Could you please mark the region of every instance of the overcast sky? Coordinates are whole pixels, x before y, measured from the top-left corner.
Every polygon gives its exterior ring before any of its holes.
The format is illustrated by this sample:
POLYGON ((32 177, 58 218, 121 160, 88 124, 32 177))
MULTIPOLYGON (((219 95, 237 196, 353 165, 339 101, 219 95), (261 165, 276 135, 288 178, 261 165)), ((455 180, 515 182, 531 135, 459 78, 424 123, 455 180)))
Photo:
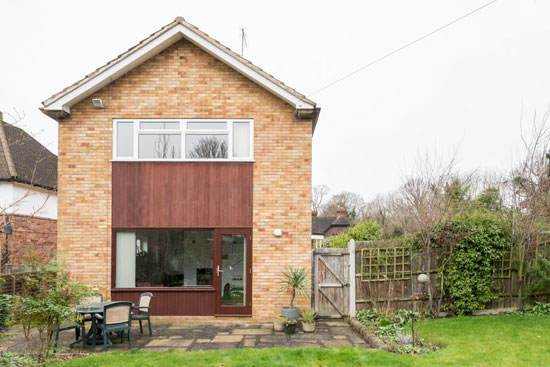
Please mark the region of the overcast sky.
MULTIPOLYGON (((416 156, 425 152, 447 156, 459 146, 460 169, 505 170, 517 156, 520 143, 520 114, 523 103, 524 118, 531 118, 535 109, 541 114, 550 102, 550 0, 500 0, 462 21, 351 77, 311 97, 323 109, 313 140, 313 184, 326 184, 335 192, 345 190, 359 193, 368 199, 397 188, 401 183, 402 173, 411 167, 416 156)), ((0 0, 0 110, 11 112, 14 108, 25 113, 24 128, 52 151, 57 152, 57 123, 39 112, 40 102, 104 64, 180 15, 233 50, 240 52, 240 28, 245 26, 248 37, 245 57, 297 90, 307 95, 385 54, 488 2, 483 0, 243 1, 54 1, 0 0)))

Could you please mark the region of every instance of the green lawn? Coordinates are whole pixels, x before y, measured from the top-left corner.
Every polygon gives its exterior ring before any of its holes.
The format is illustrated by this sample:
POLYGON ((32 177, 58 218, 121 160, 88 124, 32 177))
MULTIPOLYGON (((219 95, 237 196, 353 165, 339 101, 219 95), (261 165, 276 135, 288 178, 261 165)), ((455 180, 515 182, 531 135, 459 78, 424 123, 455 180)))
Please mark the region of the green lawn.
POLYGON ((249 349, 203 352, 141 352, 97 354, 89 357, 64 362, 57 365, 62 367, 75 366, 125 366, 155 367, 168 366, 267 366, 271 367, 288 366, 308 367, 313 366, 423 366, 482 366, 486 367, 527 366, 548 366, 550 362, 550 317, 524 316, 489 316, 485 317, 467 317, 426 321, 420 325, 421 337, 444 346, 442 350, 423 356, 414 356, 398 355, 380 351, 346 348, 322 349, 249 349))

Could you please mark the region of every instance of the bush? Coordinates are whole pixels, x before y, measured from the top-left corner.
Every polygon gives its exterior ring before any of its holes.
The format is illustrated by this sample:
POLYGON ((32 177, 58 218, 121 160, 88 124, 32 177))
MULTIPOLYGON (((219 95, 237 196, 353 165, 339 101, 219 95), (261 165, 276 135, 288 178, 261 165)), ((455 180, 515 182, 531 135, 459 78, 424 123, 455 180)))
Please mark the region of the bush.
POLYGON ((511 239, 499 217, 485 211, 476 211, 476 212, 460 215, 452 219, 450 223, 442 229, 447 232, 448 237, 457 239, 456 243, 451 245, 452 251, 450 252, 449 265, 444 269, 446 286, 446 291, 449 296, 450 308, 459 315, 471 313, 482 308, 489 302, 497 298, 494 293, 495 287, 492 275, 494 262, 502 256, 505 250, 511 246, 511 239))
POLYGON ((532 306, 525 308, 524 313, 524 314, 528 315, 545 316, 550 316, 550 303, 544 303, 536 302, 534 306, 532 306))
POLYGON ((367 241, 379 239, 382 237, 382 232, 380 228, 376 222, 367 221, 365 222, 361 222, 350 228, 348 232, 340 234, 331 240, 330 247, 337 248, 345 248, 348 246, 348 242, 352 239, 356 241, 367 241))
POLYGON ((25 352, 29 351, 31 329, 37 329, 39 336, 39 347, 36 357, 39 363, 44 362, 49 356, 52 344, 49 335, 63 322, 76 322, 77 316, 73 308, 85 290, 83 286, 70 280, 67 273, 53 261, 48 263, 38 256, 32 256, 28 265, 30 272, 22 278, 22 295, 13 297, 12 316, 14 322, 22 326, 25 339, 25 352))
POLYGON ((546 259, 542 256, 538 255, 533 264, 529 270, 529 274, 532 281, 531 285, 527 290, 527 295, 532 295, 538 292, 550 287, 550 260, 546 259))
POLYGON ((11 309, 9 303, 9 297, 1 293, 0 294, 0 341, 7 329, 9 320, 10 320, 11 309))

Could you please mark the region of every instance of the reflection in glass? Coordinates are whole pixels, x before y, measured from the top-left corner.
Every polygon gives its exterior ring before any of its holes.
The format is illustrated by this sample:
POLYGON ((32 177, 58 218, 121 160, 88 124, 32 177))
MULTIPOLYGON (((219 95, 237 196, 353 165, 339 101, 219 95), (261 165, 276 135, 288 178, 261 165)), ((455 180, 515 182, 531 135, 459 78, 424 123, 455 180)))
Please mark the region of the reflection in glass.
POLYGON ((222 235, 221 244, 221 259, 223 272, 221 274, 222 279, 221 286, 221 305, 246 306, 246 235, 222 235))
POLYGON ((135 260, 135 287, 175 287, 212 286, 213 231, 136 231, 135 236, 135 260))
POLYGON ((181 134, 140 134, 138 147, 139 153, 139 158, 181 158, 181 134))
POLYGON ((198 134, 186 134, 186 158, 228 158, 228 135, 224 134, 214 134, 210 135, 198 134))

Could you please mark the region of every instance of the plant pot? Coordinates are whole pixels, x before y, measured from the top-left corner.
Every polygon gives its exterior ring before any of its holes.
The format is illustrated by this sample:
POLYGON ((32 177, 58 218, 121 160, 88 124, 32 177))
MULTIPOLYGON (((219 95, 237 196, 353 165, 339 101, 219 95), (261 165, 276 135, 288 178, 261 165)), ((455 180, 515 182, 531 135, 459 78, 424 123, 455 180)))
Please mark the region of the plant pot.
POLYGON ((297 320, 299 316, 299 309, 296 307, 291 308, 289 307, 282 307, 281 312, 281 316, 285 317, 288 320, 297 320))
POLYGON ((288 334, 294 334, 296 330, 297 324, 295 323, 293 324, 286 324, 285 327, 285 333, 288 334))
POLYGON ((273 322, 273 327, 274 331, 279 332, 280 332, 284 331, 285 327, 285 323, 284 325, 285 320, 282 318, 275 318, 273 322))
POLYGON ((313 333, 315 330, 315 323, 314 321, 312 322, 302 322, 302 330, 307 333, 313 333))

